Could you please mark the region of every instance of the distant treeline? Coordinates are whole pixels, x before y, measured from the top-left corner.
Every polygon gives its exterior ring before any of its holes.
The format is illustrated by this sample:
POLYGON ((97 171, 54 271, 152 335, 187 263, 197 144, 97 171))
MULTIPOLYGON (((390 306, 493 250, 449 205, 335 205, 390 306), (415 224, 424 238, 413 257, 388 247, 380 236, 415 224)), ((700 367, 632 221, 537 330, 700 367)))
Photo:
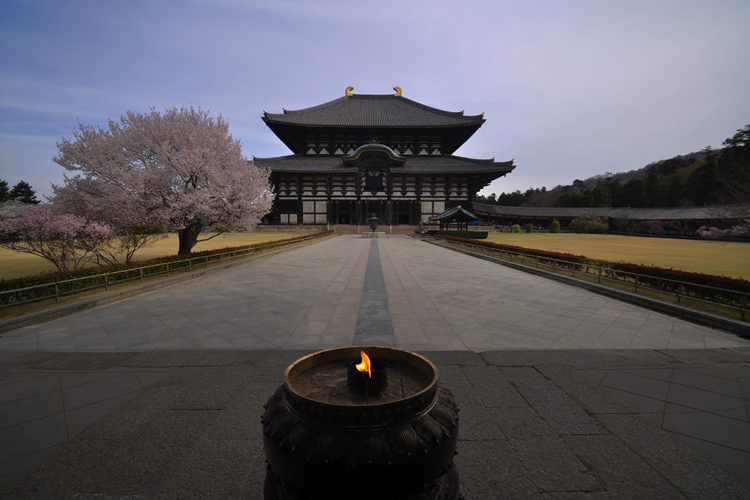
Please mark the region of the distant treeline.
POLYGON ((750 124, 730 138, 724 141, 722 150, 714 150, 709 147, 700 152, 652 163, 639 170, 615 174, 609 172, 583 181, 576 179, 571 185, 557 186, 550 190, 545 187, 505 193, 476 197, 477 202, 507 206, 570 207, 663 207, 750 204, 750 124))

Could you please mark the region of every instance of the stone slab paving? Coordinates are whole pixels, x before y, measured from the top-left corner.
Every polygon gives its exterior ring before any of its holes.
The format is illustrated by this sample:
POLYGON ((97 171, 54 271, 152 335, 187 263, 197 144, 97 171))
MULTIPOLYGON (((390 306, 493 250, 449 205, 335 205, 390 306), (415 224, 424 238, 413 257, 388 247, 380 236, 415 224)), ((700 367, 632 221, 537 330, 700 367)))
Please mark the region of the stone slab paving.
POLYGON ((389 239, 385 249, 391 262, 399 271, 396 276, 406 284, 414 283, 419 290, 412 306, 415 311, 430 311, 430 315, 420 321, 426 331, 434 330, 445 332, 452 341, 449 345, 439 341, 435 349, 469 349, 477 351, 505 348, 521 349, 538 348, 567 349, 702 348, 748 346, 750 342, 732 334, 694 324, 636 306, 604 297, 582 289, 533 276, 463 254, 449 256, 450 250, 430 251, 426 242, 416 242, 408 238, 389 239))
POLYGON ((344 237, 334 239, 335 245, 311 245, 217 273, 46 323, 5 333, 0 338, 0 349, 89 350, 209 349, 236 349, 313 348, 326 343, 347 344, 353 337, 364 277, 369 241, 344 237))
POLYGON ((0 498, 258 498, 263 472, 258 417, 289 363, 306 353, 377 338, 378 308, 390 318, 389 340, 399 347, 424 353, 440 366, 442 382, 452 389, 463 409, 458 464, 468 498, 750 498, 742 483, 750 477, 748 340, 694 324, 398 235, 374 240, 343 236, 44 324, 4 333, 0 342, 0 498))
POLYGON ((371 245, 375 246, 387 299, 377 299, 378 308, 388 304, 396 347, 429 350, 550 349, 612 349, 710 348, 750 346, 750 340, 652 311, 426 243, 417 239, 398 235, 372 240, 345 235, 125 300, 42 324, 10 331, 0 335, 0 349, 83 350, 222 349, 313 349, 352 344, 356 332, 371 245))
MULTIPOLYGON (((750 348, 690 351, 670 350, 615 350, 423 351, 438 367, 440 383, 450 388, 461 408, 457 466, 467 500, 514 498, 528 499, 577 498, 625 499, 664 498, 715 499, 750 498, 750 462, 747 458, 748 415, 737 409, 748 405, 750 348), (691 437, 706 445, 735 434, 727 445, 739 453, 730 457, 703 456, 674 436, 689 427, 705 428, 689 420, 678 430, 667 422, 668 404, 726 418, 744 426, 728 428, 713 420, 714 431, 691 437), (637 396, 646 391, 647 405, 622 397, 621 392, 637 396), (651 391, 642 379, 668 383, 651 391), (661 424, 657 415, 656 400, 662 402, 661 424), (704 391, 686 395, 682 390, 704 391)), ((261 499, 265 469, 260 420, 264 403, 281 382, 285 367, 311 350, 204 350, 101 353, 0 351, 0 499, 261 499)))

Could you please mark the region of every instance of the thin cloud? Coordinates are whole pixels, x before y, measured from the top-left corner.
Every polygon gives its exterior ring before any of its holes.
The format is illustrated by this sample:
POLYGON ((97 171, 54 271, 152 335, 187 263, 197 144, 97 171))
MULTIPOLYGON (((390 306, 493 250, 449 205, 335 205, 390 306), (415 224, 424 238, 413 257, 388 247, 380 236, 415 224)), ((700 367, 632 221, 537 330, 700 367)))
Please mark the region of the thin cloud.
POLYGON ((389 93, 396 84, 404 90, 404 96, 437 108, 485 115, 487 123, 457 154, 504 161, 514 158, 518 169, 488 186, 486 193, 564 184, 598 174, 639 168, 650 162, 719 144, 750 121, 750 71, 746 51, 750 37, 750 3, 743 1, 582 1, 474 2, 385 0, 372 5, 336 0, 309 1, 213 0, 63 4, 49 0, 7 1, 0 22, 0 166, 4 180, 34 172, 41 191, 48 190, 45 178, 59 183, 62 169, 51 161, 59 136, 69 136, 77 121, 99 126, 129 110, 195 105, 226 117, 235 138, 241 139, 245 156, 276 156, 290 153, 260 120, 261 113, 304 108, 338 98, 350 84, 356 93, 389 93))

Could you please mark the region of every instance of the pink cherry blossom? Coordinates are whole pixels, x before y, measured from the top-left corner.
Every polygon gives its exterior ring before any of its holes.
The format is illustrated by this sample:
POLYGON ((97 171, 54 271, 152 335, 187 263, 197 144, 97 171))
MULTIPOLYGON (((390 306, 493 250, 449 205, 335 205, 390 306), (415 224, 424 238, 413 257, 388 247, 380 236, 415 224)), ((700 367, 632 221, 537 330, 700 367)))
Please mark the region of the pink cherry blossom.
POLYGON ((723 238, 727 236, 731 233, 731 230, 722 230, 716 227, 712 227, 708 229, 704 226, 703 226, 698 229, 694 232, 699 236, 705 238, 714 239, 718 239, 723 238))
POLYGON ((45 206, 29 205, 22 215, 0 219, 0 246, 24 253, 40 256, 52 262, 59 271, 75 270, 86 265, 98 255, 100 247, 112 237, 112 230, 104 224, 88 221, 84 218, 69 214, 56 215, 45 206))

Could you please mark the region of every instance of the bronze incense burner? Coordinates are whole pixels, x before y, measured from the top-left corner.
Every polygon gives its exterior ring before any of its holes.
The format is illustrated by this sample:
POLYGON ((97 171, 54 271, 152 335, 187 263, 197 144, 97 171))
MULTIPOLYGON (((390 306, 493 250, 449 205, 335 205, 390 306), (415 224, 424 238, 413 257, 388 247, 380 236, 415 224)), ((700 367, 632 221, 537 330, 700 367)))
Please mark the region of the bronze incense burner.
POLYGON ((299 359, 287 368, 283 383, 268 401, 262 419, 264 448, 268 465, 264 494, 266 500, 354 498, 358 500, 385 499, 426 500, 454 500, 460 498, 458 474, 452 462, 458 436, 458 407, 449 391, 437 385, 438 373, 435 365, 422 356, 396 348, 366 346, 340 348, 321 351, 299 359), (372 360, 371 368, 388 375, 381 388, 371 391, 369 374, 355 373, 355 379, 367 383, 351 382, 351 365, 364 364, 361 350, 372 360))

